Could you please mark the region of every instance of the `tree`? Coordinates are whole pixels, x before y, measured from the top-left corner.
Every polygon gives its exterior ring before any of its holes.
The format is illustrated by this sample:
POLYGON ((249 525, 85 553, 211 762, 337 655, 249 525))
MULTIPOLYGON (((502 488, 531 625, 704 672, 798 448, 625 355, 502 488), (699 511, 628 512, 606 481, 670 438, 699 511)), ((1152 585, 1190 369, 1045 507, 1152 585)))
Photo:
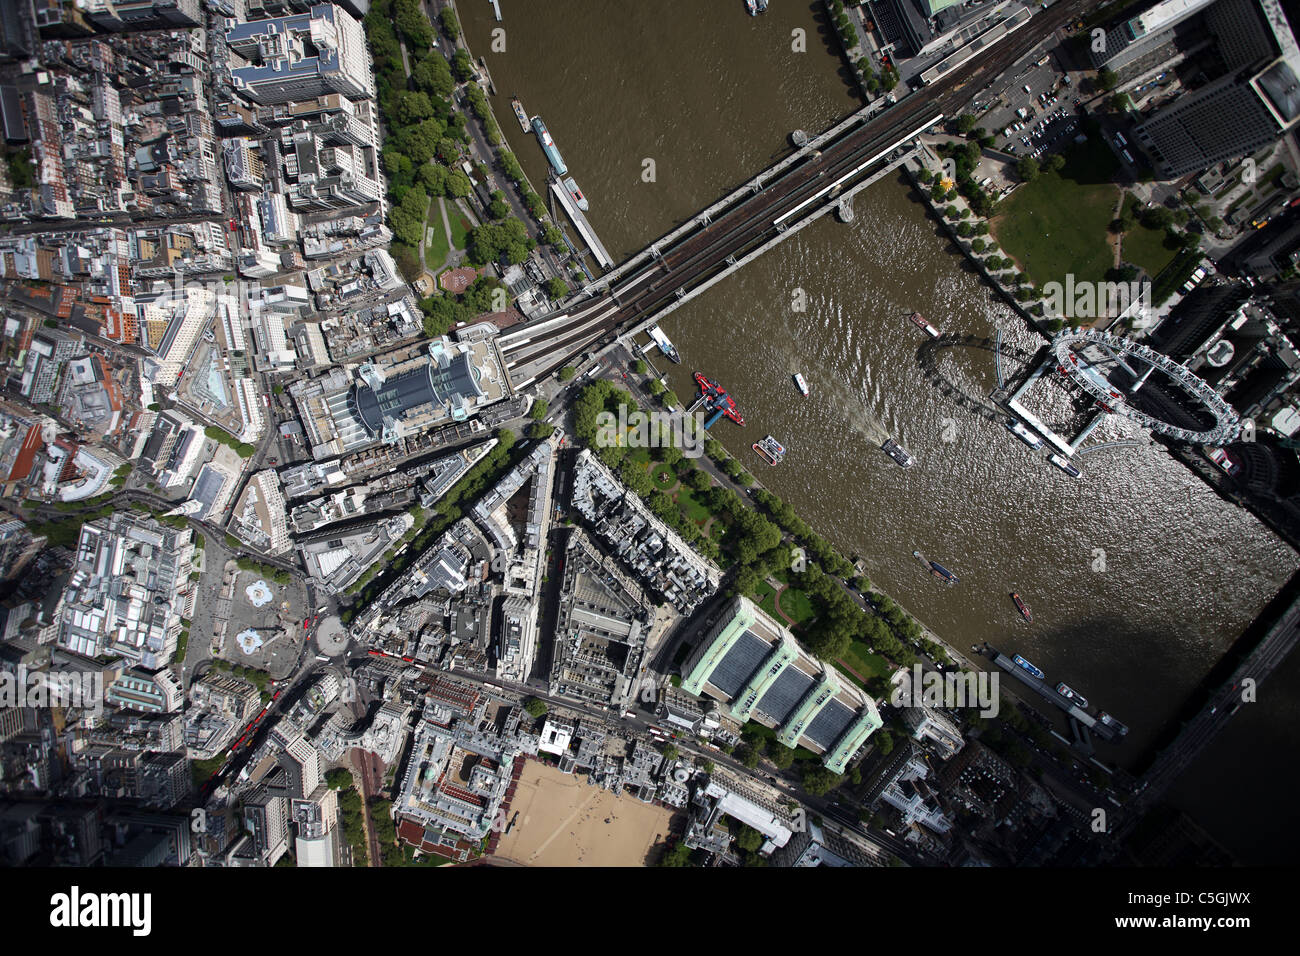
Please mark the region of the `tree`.
POLYGON ((500 223, 485 223, 474 228, 469 235, 468 256, 471 263, 478 266, 497 261, 504 257, 507 262, 514 264, 523 263, 532 247, 532 242, 523 223, 512 217, 500 223))
POLYGON ((548 712, 548 706, 546 702, 534 697, 530 697, 524 704, 524 708, 526 712, 536 719, 540 718, 548 712))
POLYGON ((443 196, 447 195, 447 179, 449 171, 446 167, 431 163, 425 163, 417 172, 415 178, 417 183, 424 188, 427 194, 432 197, 443 196))
POLYGON ((476 279, 467 289, 463 296, 463 304, 468 310, 471 317, 490 312, 502 311, 504 304, 509 301, 509 292, 501 281, 490 275, 483 275, 476 279))
POLYGON ((1016 171, 1020 179, 1025 182, 1031 182, 1035 180, 1039 174, 1039 165, 1036 159, 1031 156, 1026 156, 1021 158, 1017 164, 1016 171))
POLYGON ((732 593, 736 595, 746 595, 755 593, 763 581, 755 569, 749 566, 745 566, 740 568, 733 583, 732 593))
POLYGON ((546 400, 539 398, 534 401, 530 411, 531 418, 535 421, 539 421, 545 418, 548 411, 548 404, 546 400))
POLYGON ((390 130, 389 141, 383 152, 388 153, 390 147, 406 156, 415 168, 427 162, 435 155, 445 128, 444 122, 435 117, 430 117, 412 126, 390 130))
POLYGON ((449 6, 443 8, 439 15, 440 22, 443 30, 449 38, 454 42, 458 40, 461 34, 461 29, 454 8, 449 6))
POLYGON ((1112 70, 1104 68, 1098 72, 1097 79, 1098 86, 1102 91, 1109 92, 1114 89, 1118 82, 1119 78, 1117 74, 1112 70))
POLYGON ((558 374, 559 381, 566 382, 572 380, 576 374, 576 369, 572 366, 566 366, 561 368, 558 374))
POLYGON ((701 492, 707 491, 712 485, 712 480, 706 472, 697 468, 693 468, 684 480, 685 484, 694 491, 701 492))
POLYGON ((428 198, 422 186, 414 186, 407 190, 401 201, 389 209, 389 220, 396 240, 410 246, 417 246, 423 237, 429 203, 428 198))
POLYGON ((1143 225, 1151 229, 1168 229, 1174 222, 1174 216, 1173 211, 1162 205, 1144 210, 1141 216, 1143 225))
POLYGON ((353 785, 353 781, 351 773, 345 768, 340 767, 329 770, 325 775, 326 782, 330 789, 335 790, 342 790, 353 785))
POLYGON ((438 142, 435 153, 439 161, 450 167, 457 163, 461 157, 462 145, 460 141, 450 136, 444 136, 438 142))
POLYGON ((761 833, 748 825, 740 824, 740 831, 736 837, 736 843, 739 849, 751 853, 756 852, 762 847, 764 839, 761 833))
POLYGON ((844 779, 842 775, 833 772, 821 765, 811 764, 803 772, 802 783, 803 789, 812 796, 822 796, 841 784, 844 779))
POLYGON ((433 26, 421 8, 418 0, 396 0, 394 6, 395 22, 398 30, 412 46, 424 49, 429 48, 433 40, 433 26))
POLYGON ((683 842, 679 842, 666 852, 657 866, 664 867, 686 867, 691 865, 691 849, 683 842))
POLYGON ((956 119, 955 124, 956 131, 962 135, 970 134, 976 125, 976 117, 970 114, 962 114, 956 119))
POLYGON ((400 94, 396 114, 396 120, 403 125, 410 125, 429 118, 433 115, 433 108, 428 94, 422 91, 405 91, 400 94))
POLYGON ((439 55, 433 55, 420 60, 412 69, 411 77, 417 88, 433 96, 444 99, 450 96, 455 87, 455 82, 452 76, 450 67, 445 58, 439 55))
POLYGON ((1056 153, 1048 157, 1044 165, 1049 172, 1059 173, 1065 167, 1065 158, 1062 154, 1056 153))
POLYGON ((456 50, 453 56, 451 66, 453 75, 457 81, 464 82, 470 80, 474 75, 475 71, 469 52, 463 48, 456 50))
POLYGON ((468 176, 460 168, 449 168, 445 177, 445 188, 447 196, 453 198, 463 198, 469 195, 472 190, 472 184, 468 176))
POLYGON ((528 432, 529 438, 538 441, 544 440, 552 435, 555 430, 554 426, 545 422, 533 422, 529 427, 528 432))
POLYGON ((557 300, 562 298, 569 293, 569 288, 566 282, 562 279, 558 277, 553 277, 547 281, 546 286, 548 294, 551 298, 557 300))
POLYGON ((782 744, 776 744, 773 748, 772 752, 769 756, 775 766, 779 769, 787 769, 793 765, 794 761, 795 751, 789 747, 782 744))

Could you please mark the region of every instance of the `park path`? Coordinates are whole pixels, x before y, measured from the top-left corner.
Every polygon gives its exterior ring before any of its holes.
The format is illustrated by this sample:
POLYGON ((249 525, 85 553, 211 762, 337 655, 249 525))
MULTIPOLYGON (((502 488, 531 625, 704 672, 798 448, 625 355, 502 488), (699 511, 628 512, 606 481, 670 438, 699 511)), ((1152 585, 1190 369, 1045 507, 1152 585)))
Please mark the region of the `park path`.
MULTIPOLYGON (((1114 234, 1107 232, 1108 242, 1112 248, 1113 258, 1113 267, 1119 268, 1122 261, 1122 250, 1123 234, 1114 234)), ((1125 195, 1124 191, 1120 190, 1112 218, 1117 219, 1122 214, 1125 195)))
MULTIPOLYGON (((774 596, 774 604, 778 613, 790 627, 792 631, 801 631, 804 629, 781 607, 780 600, 781 594, 789 588, 774 578, 769 577, 765 580, 777 590, 774 596)), ((835 663, 841 668, 856 677, 858 681, 865 685, 867 678, 842 659, 836 659, 835 663)))
POLYGON ((775 589, 774 600, 774 605, 779 615, 785 620, 792 630, 802 630, 802 627, 781 607, 780 598, 782 593, 789 587, 773 577, 769 577, 765 580, 775 589))

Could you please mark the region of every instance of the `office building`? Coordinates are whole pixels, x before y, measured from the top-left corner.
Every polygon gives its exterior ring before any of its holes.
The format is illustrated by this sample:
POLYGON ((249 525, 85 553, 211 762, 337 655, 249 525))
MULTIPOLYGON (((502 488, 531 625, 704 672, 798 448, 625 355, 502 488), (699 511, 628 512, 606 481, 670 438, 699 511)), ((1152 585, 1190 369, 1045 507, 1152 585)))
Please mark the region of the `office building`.
POLYGON ((788 747, 802 746, 820 755, 825 766, 840 774, 870 735, 883 725, 874 702, 851 684, 843 683, 832 668, 826 667, 801 648, 786 628, 775 622, 746 597, 740 596, 726 604, 682 667, 682 689, 691 694, 711 697, 730 706, 727 713, 741 725, 751 719, 778 730, 777 739, 788 747))
POLYGON ((1094 68, 1117 71, 1154 51, 1174 38, 1176 28, 1211 6, 1216 0, 1161 0, 1140 13, 1112 26, 1106 31, 1104 41, 1100 48, 1090 51, 1094 68))
POLYGON ((183 620, 192 614, 196 585, 190 578, 194 550, 193 535, 189 529, 177 530, 127 512, 89 522, 82 527, 74 564, 63 597, 57 635, 58 646, 85 657, 104 655, 123 658, 150 669, 164 667, 174 655, 183 620))
POLYGON ((1293 130, 1300 115, 1300 47, 1278 0, 1221 0, 1205 17, 1219 33, 1221 55, 1229 71, 1199 88, 1186 92, 1136 128, 1136 140, 1151 158, 1161 178, 1174 179, 1227 160, 1241 159, 1293 130))

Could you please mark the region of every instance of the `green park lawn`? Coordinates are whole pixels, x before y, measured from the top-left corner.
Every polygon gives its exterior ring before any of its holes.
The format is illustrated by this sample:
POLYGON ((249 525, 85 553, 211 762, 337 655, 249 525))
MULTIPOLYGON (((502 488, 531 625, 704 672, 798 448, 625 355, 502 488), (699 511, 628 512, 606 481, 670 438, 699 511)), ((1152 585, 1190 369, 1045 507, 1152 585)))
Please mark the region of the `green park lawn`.
POLYGON ((469 222, 453 204, 446 215, 451 231, 451 237, 452 245, 458 250, 466 250, 468 241, 468 235, 471 227, 469 222))
POLYGON ((1122 257, 1123 261, 1132 263, 1145 270, 1148 276, 1153 278, 1171 263, 1178 254, 1178 249, 1168 249, 1164 244, 1166 235, 1163 229, 1149 229, 1139 224, 1132 230, 1124 234, 1122 245, 1122 257))
POLYGON ((671 466, 661 462, 654 465, 651 469, 651 477, 654 482, 654 487, 658 489, 665 489, 670 487, 677 482, 677 478, 671 466))
POLYGON ((679 487, 673 496, 679 508, 688 519, 701 526, 707 522, 711 514, 707 508, 697 500, 692 490, 683 485, 679 487))
POLYGON ((780 608, 795 621, 799 627, 806 627, 816 618, 816 610, 809 595, 803 590, 789 586, 780 595, 780 608))
POLYGON ((450 250, 450 245, 445 227, 441 203, 436 196, 430 203, 428 222, 432 236, 425 248, 425 262, 428 269, 435 273, 441 269, 450 250))
POLYGON ((849 650, 841 659, 846 664, 865 679, 887 676, 889 666, 885 658, 871 652, 866 645, 859 641, 853 641, 849 650))
POLYGON ((1110 180, 1116 160, 1098 135, 1066 154, 1066 165, 1059 173, 1043 172, 1033 181, 1019 187, 1000 206, 989 228, 1003 250, 1019 264, 1033 283, 1039 287, 1050 281, 1063 281, 1066 274, 1074 274, 1076 281, 1101 281, 1113 262, 1106 231, 1114 217, 1119 190, 1110 180))

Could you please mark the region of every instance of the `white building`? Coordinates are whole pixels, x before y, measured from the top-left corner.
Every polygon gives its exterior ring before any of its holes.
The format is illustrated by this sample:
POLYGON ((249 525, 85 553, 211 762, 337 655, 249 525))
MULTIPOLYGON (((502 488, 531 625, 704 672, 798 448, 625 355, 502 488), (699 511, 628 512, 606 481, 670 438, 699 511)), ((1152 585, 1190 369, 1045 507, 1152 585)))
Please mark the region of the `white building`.
POLYGON ((259 104, 277 104, 306 100, 329 93, 340 93, 353 99, 372 98, 375 92, 370 56, 363 27, 340 7, 330 4, 318 4, 306 13, 240 24, 226 31, 226 45, 247 64, 234 66, 230 71, 234 89, 259 104))
POLYGON ((62 598, 56 642, 61 647, 89 658, 104 655, 122 658, 152 669, 165 666, 174 655, 183 620, 192 614, 196 586, 190 579, 194 546, 190 529, 175 530, 124 511, 82 526, 75 562, 62 598))
POLYGON ((292 543, 289 537, 286 516, 286 506, 275 470, 268 469, 253 475, 235 505, 229 528, 236 537, 270 554, 279 554, 289 549, 292 543))

